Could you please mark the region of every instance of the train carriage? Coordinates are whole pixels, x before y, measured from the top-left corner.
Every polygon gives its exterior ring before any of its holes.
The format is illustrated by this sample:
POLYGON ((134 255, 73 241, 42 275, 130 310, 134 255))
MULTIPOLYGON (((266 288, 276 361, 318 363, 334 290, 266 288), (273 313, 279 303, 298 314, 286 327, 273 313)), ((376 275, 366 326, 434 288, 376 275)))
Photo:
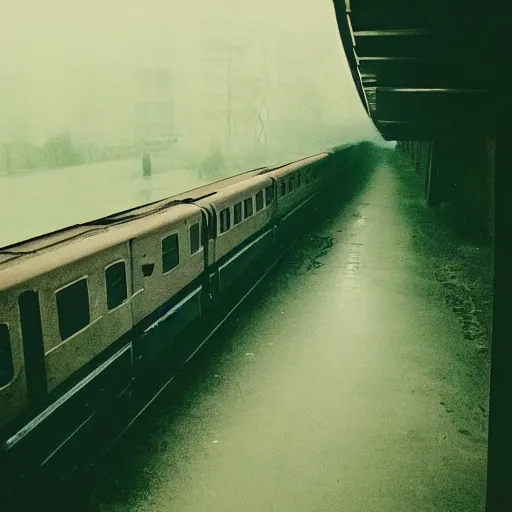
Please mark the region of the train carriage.
POLYGON ((197 203, 204 208, 210 209, 215 220, 210 231, 210 238, 212 242, 210 249, 212 269, 216 272, 209 271, 211 275, 215 275, 214 289, 221 293, 225 292, 248 268, 254 261, 271 248, 273 240, 272 231, 272 221, 275 216, 275 182, 269 175, 261 175, 227 187, 220 192, 197 203))
POLYGON ((329 170, 326 165, 328 154, 322 153, 266 172, 276 183, 276 231, 278 239, 278 244, 282 246, 287 245, 292 237, 301 226, 303 222, 308 222, 305 216, 309 209, 305 206, 314 204, 317 195, 325 184, 329 170))
POLYGON ((207 228, 206 218, 201 208, 192 204, 184 204, 173 207, 165 213, 166 221, 156 222, 145 234, 132 238, 132 267, 135 296, 132 304, 134 323, 137 328, 137 340, 135 348, 137 358, 153 359, 171 345, 177 334, 200 315, 203 301, 204 287, 205 254, 203 233, 207 228))
POLYGON ((13 394, 17 396, 17 409, 29 408, 35 412, 45 406, 49 396, 65 389, 65 383, 83 367, 93 360, 114 341, 128 332, 133 327, 131 311, 127 301, 131 285, 129 269, 130 261, 128 244, 117 237, 104 237, 93 236, 41 252, 35 255, 27 254, 14 264, 0 271, 0 322, 8 324, 13 367, 12 379, 4 382, 0 389, 1 425, 8 423, 12 419, 10 414, 4 414, 2 410, 11 411, 13 394), (117 280, 109 279, 113 271, 119 274, 119 269, 124 271, 123 292, 117 280))
POLYGON ((33 411, 43 410, 49 402, 73 389, 81 390, 91 371, 111 355, 110 346, 130 342, 122 338, 130 333, 135 325, 152 321, 152 316, 204 273, 204 263, 200 241, 202 217, 200 208, 190 205, 177 205, 163 212, 120 225, 106 228, 66 243, 40 247, 36 254, 28 253, 0 271, 0 322, 4 344, 2 367, 7 367, 0 390, 0 425, 4 425, 29 408, 33 411))
POLYGON ((247 285, 258 262, 271 262, 277 248, 299 227, 305 205, 312 204, 329 179, 330 166, 326 164, 327 153, 323 153, 284 166, 254 170, 179 195, 86 224, 73 227, 0 250, 0 433, 4 451, 8 451, 38 428, 44 443, 51 437, 59 447, 61 442, 54 428, 56 422, 69 422, 68 432, 81 428, 106 396, 115 396, 148 370, 159 355, 164 360, 173 356, 169 350, 178 339, 187 343, 180 334, 203 315, 206 304, 223 302, 235 287, 247 285))

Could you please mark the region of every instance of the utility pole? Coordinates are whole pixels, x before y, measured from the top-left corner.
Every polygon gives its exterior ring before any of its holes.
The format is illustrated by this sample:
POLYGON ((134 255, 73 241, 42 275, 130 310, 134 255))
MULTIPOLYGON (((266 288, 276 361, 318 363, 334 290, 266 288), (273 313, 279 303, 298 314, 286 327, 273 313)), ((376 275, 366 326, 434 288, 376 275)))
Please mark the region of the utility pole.
POLYGON ((256 149, 260 144, 264 144, 265 156, 266 158, 268 151, 266 128, 266 124, 269 119, 269 111, 266 99, 267 97, 269 82, 267 70, 267 51, 266 46, 263 47, 264 63, 264 68, 263 75, 265 82, 263 95, 259 111, 256 119, 255 132, 255 141, 254 145, 256 149))
POLYGON ((227 109, 226 116, 225 139, 225 154, 228 155, 230 147, 231 127, 231 77, 232 55, 232 48, 231 44, 228 48, 228 60, 227 83, 227 109))

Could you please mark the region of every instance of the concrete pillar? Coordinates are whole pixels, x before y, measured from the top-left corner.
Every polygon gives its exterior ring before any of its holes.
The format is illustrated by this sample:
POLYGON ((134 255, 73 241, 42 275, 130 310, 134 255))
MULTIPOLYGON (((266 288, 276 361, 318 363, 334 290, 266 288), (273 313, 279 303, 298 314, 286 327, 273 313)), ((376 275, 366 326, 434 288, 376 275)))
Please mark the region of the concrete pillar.
POLYGON ((492 206, 491 181, 492 183, 492 161, 488 152, 488 140, 482 135, 474 135, 453 140, 451 150, 448 156, 450 167, 449 180, 450 200, 454 205, 459 217, 466 220, 462 225, 467 234, 484 238, 490 238, 489 222, 492 206))
POLYGON ((488 218, 489 232, 493 238, 495 228, 494 224, 495 214, 495 195, 494 191, 495 181, 495 156, 496 142, 494 137, 487 136, 485 142, 486 165, 488 170, 487 175, 487 190, 489 199, 488 218))
POLYGON ((418 171, 420 175, 426 184, 427 175, 429 168, 429 163, 431 148, 431 143, 428 141, 420 141, 420 147, 419 166, 418 171))
MULTIPOLYGON (((488 454, 487 493, 486 512, 510 510, 511 501, 510 484, 512 480, 512 445, 510 437, 512 430, 512 333, 511 321, 512 315, 512 202, 510 198, 510 169, 512 137, 512 130, 505 128, 506 132, 500 134, 496 139, 494 155, 494 278, 492 341, 491 354, 491 375, 488 454)), ((493 144, 487 141, 486 148, 491 149, 493 144)))
POLYGON ((460 227, 466 234, 483 238, 487 238, 491 235, 492 189, 492 143, 479 134, 470 136, 444 137, 433 142, 431 153, 431 159, 426 178, 426 197, 429 205, 436 205, 443 201, 451 204, 460 223, 460 227))
POLYGON ((416 148, 415 167, 416 171, 419 175, 421 172, 421 168, 420 166, 421 162, 422 146, 422 142, 420 141, 416 141, 416 148))
POLYGON ((440 141, 433 141, 430 145, 430 149, 428 161, 428 166, 425 175, 425 195, 428 206, 436 206, 440 204, 443 197, 443 189, 442 176, 441 174, 442 168, 441 164, 442 154, 440 150, 440 141))
POLYGON ((151 177, 152 171, 151 159, 149 153, 144 153, 142 157, 142 164, 143 176, 146 177, 151 177))
POLYGON ((484 137, 479 137, 470 142, 473 157, 469 163, 469 173, 464 192, 464 201, 465 211, 474 219, 474 224, 475 234, 482 237, 487 238, 491 237, 490 224, 490 217, 492 209, 492 196, 493 162, 488 152, 488 140, 484 137))

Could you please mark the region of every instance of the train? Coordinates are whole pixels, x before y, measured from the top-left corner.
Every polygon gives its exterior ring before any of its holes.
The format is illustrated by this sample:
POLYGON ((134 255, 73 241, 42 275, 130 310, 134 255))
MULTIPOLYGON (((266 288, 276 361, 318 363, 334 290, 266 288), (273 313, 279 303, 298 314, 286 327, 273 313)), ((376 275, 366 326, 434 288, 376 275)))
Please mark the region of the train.
POLYGON ((157 202, 69 228, 0 249, 0 455, 7 456, 38 431, 40 441, 48 445, 45 453, 51 453, 94 414, 106 396, 123 393, 145 372, 151 372, 152 365, 166 357, 169 348, 189 326, 199 321, 213 304, 229 299, 233 289, 257 262, 270 257, 293 231, 291 227, 329 184, 336 172, 331 150, 284 165, 253 170, 157 202), (57 436, 55 422, 69 425, 57 436))

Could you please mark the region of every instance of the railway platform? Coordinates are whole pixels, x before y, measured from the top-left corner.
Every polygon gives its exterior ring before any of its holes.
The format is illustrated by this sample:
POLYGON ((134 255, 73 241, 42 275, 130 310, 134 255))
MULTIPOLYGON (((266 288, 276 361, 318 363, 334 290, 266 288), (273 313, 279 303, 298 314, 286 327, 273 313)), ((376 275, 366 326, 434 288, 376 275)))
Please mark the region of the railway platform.
MULTIPOLYGON (((181 512, 334 511, 480 511, 485 505, 489 373, 490 249, 458 238, 424 204, 414 172, 389 159, 377 158, 360 183, 344 193, 344 200, 306 232, 275 269, 219 331, 204 350, 94 468, 87 483, 81 482, 80 504, 84 510, 155 512, 177 510, 181 512)), ((71 510, 69 501, 60 499, 71 510)))

